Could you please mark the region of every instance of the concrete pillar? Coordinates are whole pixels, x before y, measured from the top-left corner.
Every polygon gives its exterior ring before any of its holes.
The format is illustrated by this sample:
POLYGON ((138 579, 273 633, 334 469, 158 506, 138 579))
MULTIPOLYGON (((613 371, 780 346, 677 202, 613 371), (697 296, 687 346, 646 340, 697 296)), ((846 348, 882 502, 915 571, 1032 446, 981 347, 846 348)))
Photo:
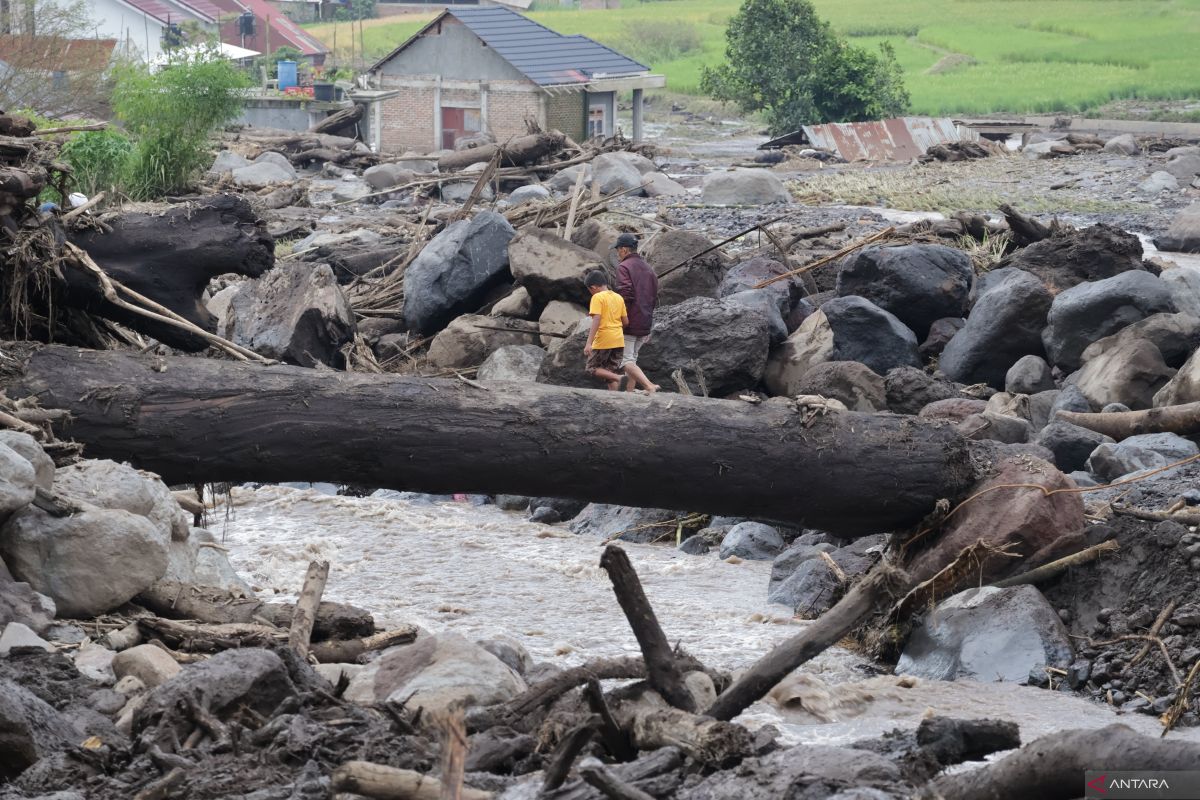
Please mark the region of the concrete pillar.
POLYGON ((642 124, 643 100, 643 90, 639 88, 633 90, 632 107, 632 138, 634 143, 641 143, 643 135, 642 124))

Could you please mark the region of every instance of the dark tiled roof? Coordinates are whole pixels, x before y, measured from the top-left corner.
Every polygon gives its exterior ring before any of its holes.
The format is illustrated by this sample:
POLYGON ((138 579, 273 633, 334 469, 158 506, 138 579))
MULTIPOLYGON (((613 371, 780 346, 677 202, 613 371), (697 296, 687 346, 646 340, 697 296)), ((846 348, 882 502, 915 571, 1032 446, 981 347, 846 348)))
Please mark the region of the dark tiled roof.
MULTIPOLYGON (((492 49, 531 81, 542 86, 583 83, 602 77, 638 75, 648 71, 648 67, 582 35, 564 36, 512 10, 498 7, 451 7, 445 12, 461 22, 492 49)), ((405 48, 407 42, 375 65, 376 68, 405 48)))

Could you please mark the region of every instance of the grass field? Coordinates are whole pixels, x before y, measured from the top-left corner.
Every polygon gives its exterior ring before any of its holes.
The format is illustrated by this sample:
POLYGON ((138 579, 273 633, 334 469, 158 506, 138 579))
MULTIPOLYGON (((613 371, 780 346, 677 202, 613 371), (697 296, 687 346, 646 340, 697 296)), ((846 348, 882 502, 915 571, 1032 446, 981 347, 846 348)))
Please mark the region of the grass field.
MULTIPOLYGON (((912 97, 913 114, 1085 111, 1113 100, 1135 97, 1154 101, 1200 97, 1200 0, 906 0, 884 4, 874 0, 814 0, 821 14, 856 43, 872 47, 885 39, 894 45, 912 97)), ((580 33, 620 48, 630 25, 692 25, 699 35, 700 47, 673 60, 651 63, 652 68, 665 74, 672 92, 697 93, 702 65, 723 60, 724 26, 738 7, 738 0, 661 0, 626 3, 625 8, 611 11, 555 9, 533 11, 533 19, 566 34, 580 33)), ((397 45, 424 24, 420 18, 368 20, 363 32, 368 57, 378 57, 397 45)), ((349 24, 338 25, 338 51, 346 61, 349 24)), ((311 26, 311 30, 329 44, 333 43, 334 25, 311 26)))

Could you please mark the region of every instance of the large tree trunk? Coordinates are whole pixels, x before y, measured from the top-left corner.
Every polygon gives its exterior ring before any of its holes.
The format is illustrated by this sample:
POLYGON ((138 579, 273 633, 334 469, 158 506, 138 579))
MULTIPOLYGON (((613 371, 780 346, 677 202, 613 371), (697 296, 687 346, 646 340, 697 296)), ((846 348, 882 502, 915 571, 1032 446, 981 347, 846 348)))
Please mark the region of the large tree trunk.
MULTIPOLYGON (((212 278, 229 272, 256 278, 274 265, 274 241, 243 197, 221 193, 194 203, 182 204, 157 213, 133 211, 105 220, 108 232, 90 228, 71 235, 71 241, 89 254, 105 273, 125 286, 166 307, 203 329, 215 334, 216 321, 204 305, 202 294, 212 278)), ((207 340, 182 330, 132 313, 105 300, 93 279, 76 270, 66 269, 69 303, 123 324, 180 350, 200 351, 209 347, 207 340)))
POLYGON ((943 498, 958 498, 975 480, 969 443, 947 424, 912 417, 844 412, 813 417, 783 403, 755 404, 666 394, 651 396, 516 383, 493 384, 318 371, 292 367, 257 367, 208 359, 156 357, 49 346, 35 349, 8 388, 10 397, 37 395, 43 407, 67 409, 74 418, 68 434, 86 445, 88 456, 122 459, 161 474, 168 482, 321 480, 434 492, 486 492, 554 496, 774 519, 819 528, 841 536, 871 534, 917 523, 943 498))
POLYGON ((508 141, 497 144, 489 144, 474 148, 448 153, 437 159, 440 172, 451 172, 461 170, 472 164, 490 162, 499 148, 503 150, 500 166, 526 166, 563 149, 566 139, 561 133, 539 133, 516 137, 508 141))

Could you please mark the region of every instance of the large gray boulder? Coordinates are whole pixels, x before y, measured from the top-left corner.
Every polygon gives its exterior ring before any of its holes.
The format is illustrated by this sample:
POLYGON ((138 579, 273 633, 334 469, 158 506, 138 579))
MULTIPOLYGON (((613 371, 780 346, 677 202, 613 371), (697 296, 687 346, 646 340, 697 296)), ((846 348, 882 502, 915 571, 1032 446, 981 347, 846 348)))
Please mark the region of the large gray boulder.
POLYGON ((593 251, 565 240, 548 229, 526 227, 508 242, 508 261, 514 280, 528 291, 534 305, 539 307, 556 300, 586 305, 590 296, 584 282, 587 272, 597 269, 604 270, 603 264, 593 251))
POLYGON ((1087 460, 1086 470, 1101 480, 1110 482, 1132 473, 1159 468, 1197 455, 1200 451, 1196 443, 1172 433, 1156 433, 1131 436, 1119 442, 1100 444, 1087 460))
POLYGON ((659 280, 659 306, 675 305, 693 297, 717 297, 719 287, 726 270, 725 257, 717 250, 712 250, 713 242, 702 234, 683 230, 664 230, 651 235, 640 246, 641 253, 646 262, 659 274, 669 273, 659 280), (689 262, 684 267, 674 269, 685 262, 689 262), (706 253, 694 259, 699 253, 706 253))
MULTIPOLYGON (((956 386, 945 380, 931 375, 916 367, 905 366, 893 368, 884 377, 887 409, 895 413, 906 414, 923 414, 923 410, 932 404, 963 397, 956 386)), ((980 409, 973 409, 970 413, 974 413, 980 409)))
POLYGON ((1159 250, 1168 251, 1193 253, 1200 252, 1200 202, 1196 202, 1176 214, 1165 233, 1155 239, 1155 245, 1159 250))
POLYGON ((191 528, 189 515, 183 511, 169 489, 157 475, 139 470, 110 460, 95 460, 89 459, 58 469, 54 482, 55 491, 86 502, 99 508, 124 510, 147 518, 156 525, 163 537, 178 541, 187 540, 191 528))
POLYGON ((296 177, 294 171, 290 171, 277 164, 269 162, 261 162, 231 169, 231 173, 234 183, 240 187, 250 189, 260 189, 293 181, 296 177))
POLYGON ((53 623, 57 610, 53 600, 47 596, 37 592, 26 582, 15 580, 1 561, 0 563, 0 628, 11 622, 21 623, 37 633, 42 633, 53 623))
POLYGON ((830 566, 822 551, 846 577, 848 583, 866 573, 877 558, 870 552, 882 546, 884 537, 876 535, 861 538, 846 546, 827 550, 824 545, 816 545, 811 551, 793 550, 789 560, 786 552, 773 567, 771 580, 768 589, 768 602, 789 606, 796 613, 806 618, 814 618, 827 611, 848 587, 830 566), (787 575, 783 574, 789 562, 795 562, 795 566, 787 575))
POLYGON ((1040 355, 1044 352, 1041 335, 1052 300, 1050 292, 1036 276, 1018 269, 994 269, 980 284, 978 297, 962 329, 948 342, 939 359, 939 366, 943 373, 953 381, 967 384, 986 383, 998 389, 1003 388, 1008 369, 1021 357, 1029 354, 1040 355))
POLYGON ((0 754, 0 781, 9 782, 40 760, 58 752, 70 751, 79 745, 79 734, 66 717, 31 691, 12 681, 4 679, 0 681, 0 754))
POLYGON ((410 331, 423 335, 429 335, 443 328, 458 315, 477 310, 491 291, 509 277, 508 245, 516 232, 503 216, 491 211, 478 212, 471 220, 462 220, 451 224, 431 241, 405 270, 404 283, 405 298, 403 316, 410 331))
POLYGON ((1179 312, 1187 314, 1195 318, 1200 318, 1200 268, 1191 266, 1179 266, 1163 270, 1160 277, 1169 289, 1176 308, 1179 312))
POLYGON ((832 361, 816 365, 803 375, 795 389, 795 394, 816 395, 839 400, 851 411, 874 412, 888 410, 888 401, 884 378, 863 364, 852 361, 832 361))
POLYGON ((167 570, 154 588, 168 594, 176 593, 180 584, 207 588, 223 593, 244 597, 255 597, 254 591, 238 574, 229 561, 224 550, 209 531, 201 528, 192 528, 186 539, 172 541, 169 549, 167 570))
POLYGON ((895 668, 896 673, 934 680, 970 679, 985 682, 997 681, 1027 683, 1031 672, 1047 667, 1064 668, 1072 661, 1072 648, 1066 632, 1055 610, 1035 587, 1024 585, 1009 588, 983 587, 960 592, 939 604, 912 633, 895 668))
POLYGON ((1017 361, 1006 374, 1004 390, 1009 393, 1030 395, 1054 389, 1055 385, 1050 365, 1042 358, 1036 355, 1026 355, 1017 361))
POLYGON ((1200 148, 1192 147, 1177 148, 1177 152, 1169 153, 1168 158, 1163 166, 1163 170, 1171 174, 1183 184, 1190 184, 1200 172, 1200 148))
POLYGON ((536 380, 541 364, 546 355, 546 351, 536 345, 508 345, 496 349, 480 366, 475 377, 481 382, 506 381, 532 382, 536 380))
POLYGON ((643 174, 643 190, 646 196, 652 198, 686 195, 688 191, 685 187, 665 174, 658 172, 643 174))
POLYGON ((563 336, 570 335, 583 324, 590 322, 587 307, 570 302, 554 300, 548 303, 539 315, 537 323, 542 345, 548 346, 558 340, 563 336))
POLYGON ((760 314, 768 320, 771 346, 783 343, 789 335, 787 324, 780 312, 776 298, 772 296, 765 290, 748 290, 723 297, 722 301, 727 307, 744 309, 749 312, 760 314))
POLYGON ((556 339, 547 348, 547 353, 539 369, 537 381, 541 383, 582 388, 603 389, 605 384, 585 371, 586 360, 584 354, 584 348, 588 334, 587 326, 583 326, 565 339, 556 339))
POLYGON ((1165 386, 1176 372, 1167 366, 1159 350, 1152 342, 1145 339, 1130 338, 1118 342, 1088 360, 1079 371, 1073 374, 1068 380, 1078 387, 1091 406, 1100 408, 1113 403, 1119 403, 1131 409, 1146 409, 1152 406, 1156 393, 1165 386))
POLYGON ((1081 357, 1084 364, 1131 340, 1146 340, 1157 348, 1168 366, 1177 368, 1183 364, 1200 345, 1200 318, 1187 313, 1159 313, 1147 317, 1122 329, 1117 333, 1094 342, 1085 349, 1081 357))
POLYGON ((732 170, 711 173, 704 178, 702 190, 702 202, 709 205, 760 205, 790 202, 792 198, 783 182, 774 174, 764 169, 740 168, 732 170))
POLYGON ((1123 134, 1113 137, 1106 141, 1102 152, 1119 155, 1130 156, 1136 156, 1141 154, 1141 148, 1136 138, 1133 134, 1123 134))
POLYGON ((294 262, 277 266, 256 280, 246 282, 230 301, 227 325, 233 341, 265 356, 301 366, 312 367, 319 363, 334 366, 342 366, 341 348, 355 337, 355 317, 329 265, 294 262))
POLYGON ((212 165, 208 171, 209 175, 220 175, 229 174, 236 169, 248 166, 252 163, 242 155, 233 151, 227 150, 220 150, 216 156, 212 165))
POLYGON ((767 293, 775 299, 782 314, 788 314, 803 291, 803 285, 799 278, 793 277, 777 281, 759 289, 754 288, 765 281, 784 275, 789 272, 789 267, 773 259, 763 256, 756 256, 733 266, 726 272, 717 289, 717 296, 722 298, 745 291, 758 291, 767 293))
POLYGON ((790 396, 797 394, 805 375, 818 364, 830 361, 857 361, 880 375, 897 366, 920 366, 916 336, 896 317, 862 297, 848 296, 833 299, 823 304, 819 310, 807 318, 787 340, 772 352, 765 377, 768 389, 775 395, 790 396))
POLYGON ((695 392, 698 387, 696 373, 701 372, 710 396, 724 396, 734 391, 755 387, 763 377, 769 345, 769 320, 763 315, 707 297, 697 297, 675 305, 657 308, 652 339, 644 345, 639 358, 639 365, 650 379, 664 388, 675 388, 670 374, 679 368, 695 392))
POLYGON ((1153 406, 1159 407, 1200 401, 1200 350, 1197 350, 1180 368, 1176 374, 1156 393, 1153 399, 1153 406))
POLYGON ((722 539, 719 550, 719 557, 723 559, 737 557, 746 560, 771 561, 782 552, 786 545, 779 533, 774 527, 758 522, 747 521, 734 525, 722 539))
POLYGON ((550 190, 539 184, 528 184, 515 189, 509 194, 508 199, 511 204, 516 205, 529 202, 536 202, 549 199, 551 195, 550 190))
POLYGON ((389 189, 410 183, 415 179, 417 173, 398 162, 390 162, 375 165, 367 168, 362 175, 363 181, 373 190, 377 191, 389 189))
POLYGON ((644 193, 640 188, 644 180, 638 168, 617 153, 604 153, 592 159, 592 184, 598 187, 600 194, 606 196, 622 192, 638 197, 644 193))
POLYGON ((573 533, 582 536, 594 537, 601 540, 618 539, 631 542, 646 543, 661 539, 668 534, 673 537, 675 530, 675 521, 681 516, 678 512, 665 509, 632 507, 598 503, 592 503, 585 506, 571 521, 570 528, 573 533))
POLYGON ((1143 248, 1137 235, 1103 223, 1082 229, 1063 232, 1021 248, 998 264, 999 269, 1016 268, 1036 276, 1054 293, 1060 292, 1084 282, 1106 279, 1127 271, 1143 271, 1143 248))
POLYGON ((471 314, 467 314, 457 318, 447 327, 436 335, 430 345, 427 357, 432 366, 446 368, 461 368, 479 366, 493 353, 502 347, 517 345, 536 345, 539 340, 537 324, 528 321, 471 314), (493 328, 506 328, 502 332, 493 328))
POLYGON ((863 297, 896 316, 922 340, 927 336, 933 323, 941 318, 965 316, 974 280, 974 271, 969 257, 961 250, 940 245, 914 244, 895 247, 870 247, 847 256, 838 272, 836 291, 839 296, 855 295, 863 297))
POLYGON ((0 523, 16 512, 28 506, 35 497, 37 485, 37 475, 32 463, 7 445, 0 445, 0 523))
MULTIPOLYGON (((0 430, 0 446, 6 446, 28 461, 34 469, 36 485, 48 490, 52 487, 55 475, 55 468, 53 460, 48 456, 35 438, 31 435, 13 430, 0 430)), ((0 480, 4 473, 0 469, 0 480)))
POLYGON ((1039 431, 1035 442, 1051 451, 1054 457, 1054 462, 1060 471, 1068 473, 1084 469, 1089 456, 1102 444, 1115 442, 1112 438, 1105 435, 1056 418, 1039 431))
POLYGON ((410 709, 423 709, 423 716, 435 717, 453 709, 497 704, 511 699, 526 689, 526 684, 518 673, 487 650, 456 633, 444 632, 437 634, 422 634, 413 643, 388 649, 354 676, 344 694, 345 699, 362 704, 403 703, 410 709))
POLYGON ((1047 325, 1041 336, 1049 362, 1067 371, 1076 369, 1081 364, 1081 356, 1088 345, 1152 314, 1175 311, 1169 287, 1157 277, 1145 271, 1130 271, 1102 280, 1083 283, 1062 292, 1054 298, 1047 317, 1047 325))
POLYGON ((794 748, 778 750, 762 757, 747 758, 735 769, 714 772, 686 791, 687 800, 886 800, 900 795, 894 790, 904 782, 899 767, 883 755, 865 750, 805 743, 794 748))

